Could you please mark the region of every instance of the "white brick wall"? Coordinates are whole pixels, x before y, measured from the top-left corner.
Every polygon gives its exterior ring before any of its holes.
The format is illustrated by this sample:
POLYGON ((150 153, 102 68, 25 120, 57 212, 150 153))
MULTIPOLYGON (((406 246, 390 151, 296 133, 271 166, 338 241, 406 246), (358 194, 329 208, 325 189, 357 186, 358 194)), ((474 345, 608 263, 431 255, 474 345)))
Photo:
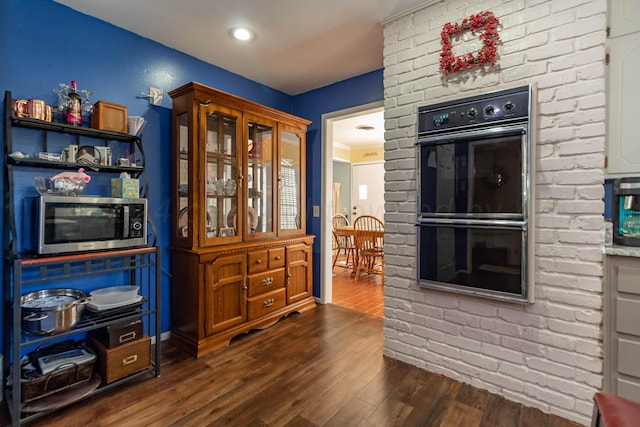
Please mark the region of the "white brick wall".
POLYGON ((588 425, 591 415, 593 395, 602 385, 602 358, 603 202, 605 127, 605 80, 604 50, 606 21, 606 0, 496 0, 482 1, 451 0, 426 2, 424 8, 385 24, 384 73, 386 134, 385 153, 386 226, 385 255, 385 355, 492 391, 514 401, 588 425), (423 289, 417 287, 415 219, 416 185, 415 160, 416 112, 419 105, 531 83, 537 84, 536 155, 535 304, 523 306, 423 289), (484 9, 493 12, 502 24, 497 67, 464 71, 445 77, 439 71, 440 31, 445 22, 457 22, 484 9))

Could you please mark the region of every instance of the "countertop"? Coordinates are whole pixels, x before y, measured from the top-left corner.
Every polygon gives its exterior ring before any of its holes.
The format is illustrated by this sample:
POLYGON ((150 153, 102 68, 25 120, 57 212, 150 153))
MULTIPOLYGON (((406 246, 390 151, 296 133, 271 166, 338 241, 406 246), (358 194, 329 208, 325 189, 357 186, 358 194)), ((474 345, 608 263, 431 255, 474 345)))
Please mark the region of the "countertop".
POLYGON ((640 247, 626 246, 614 244, 604 246, 604 253, 607 255, 623 256, 632 257, 636 257, 640 258, 640 247))

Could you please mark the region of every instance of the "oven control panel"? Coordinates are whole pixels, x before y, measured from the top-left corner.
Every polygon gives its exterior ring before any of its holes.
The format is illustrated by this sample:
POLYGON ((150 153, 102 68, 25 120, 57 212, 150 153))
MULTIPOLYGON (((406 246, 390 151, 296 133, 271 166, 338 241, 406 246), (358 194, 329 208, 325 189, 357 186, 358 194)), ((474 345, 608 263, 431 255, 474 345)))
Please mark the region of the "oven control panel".
POLYGON ((448 130, 479 126, 489 123, 496 123, 528 120, 530 112, 530 85, 517 88, 494 92, 421 107, 418 110, 418 134, 426 134, 448 130))

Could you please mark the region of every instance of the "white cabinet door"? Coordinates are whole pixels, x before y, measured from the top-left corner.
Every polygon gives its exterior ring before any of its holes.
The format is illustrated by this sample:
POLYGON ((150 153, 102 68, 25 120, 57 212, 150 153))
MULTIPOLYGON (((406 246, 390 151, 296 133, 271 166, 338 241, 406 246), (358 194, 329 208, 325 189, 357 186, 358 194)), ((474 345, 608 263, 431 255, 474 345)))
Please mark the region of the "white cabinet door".
POLYGON ((608 12, 609 16, 610 37, 616 37, 640 31, 640 1, 636 0, 610 0, 608 12))
POLYGON ((640 96, 640 82, 638 71, 640 67, 640 31, 632 35, 609 40, 608 47, 610 60, 608 72, 608 90, 607 171, 608 177, 625 176, 640 176, 640 121, 638 117, 638 107, 640 96))

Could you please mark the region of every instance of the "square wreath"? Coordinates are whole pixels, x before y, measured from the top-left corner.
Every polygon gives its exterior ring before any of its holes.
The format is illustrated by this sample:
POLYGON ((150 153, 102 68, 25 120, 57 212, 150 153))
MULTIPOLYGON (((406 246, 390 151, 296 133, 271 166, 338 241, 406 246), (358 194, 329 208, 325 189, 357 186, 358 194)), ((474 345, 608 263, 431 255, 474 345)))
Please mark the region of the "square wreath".
POLYGON ((442 28, 441 37, 443 47, 440 56, 440 64, 441 70, 444 75, 459 71, 466 68, 474 68, 483 64, 488 63, 494 66, 497 59, 496 44, 499 39, 497 28, 499 21, 492 12, 484 11, 466 18, 459 24, 446 23, 442 28), (475 56, 470 52, 461 56, 454 56, 452 50, 452 36, 457 36, 464 31, 468 30, 473 32, 484 27, 484 31, 478 36, 484 45, 482 47, 475 56))

